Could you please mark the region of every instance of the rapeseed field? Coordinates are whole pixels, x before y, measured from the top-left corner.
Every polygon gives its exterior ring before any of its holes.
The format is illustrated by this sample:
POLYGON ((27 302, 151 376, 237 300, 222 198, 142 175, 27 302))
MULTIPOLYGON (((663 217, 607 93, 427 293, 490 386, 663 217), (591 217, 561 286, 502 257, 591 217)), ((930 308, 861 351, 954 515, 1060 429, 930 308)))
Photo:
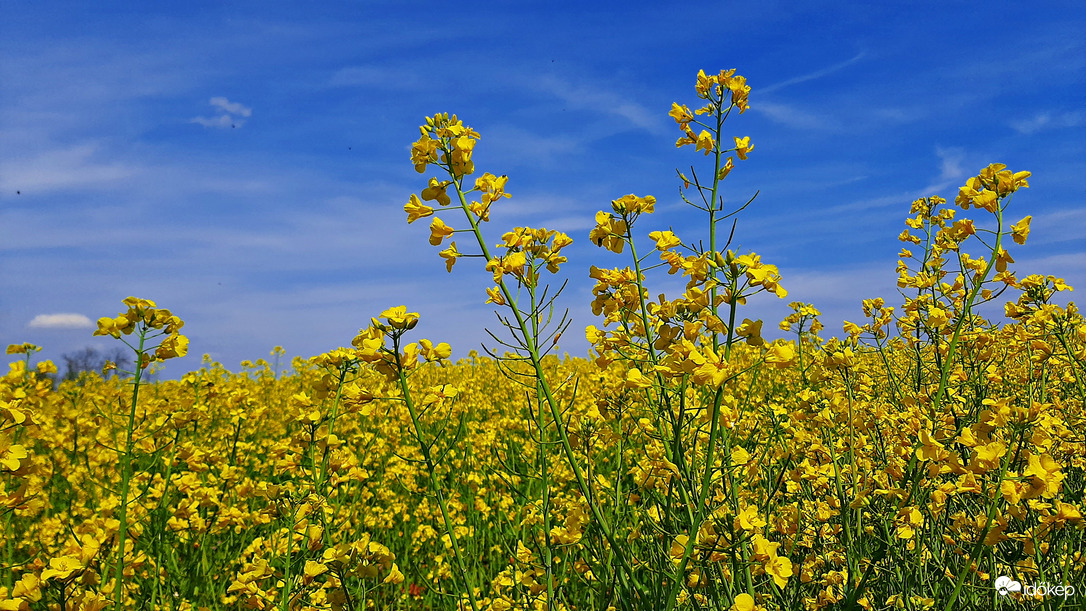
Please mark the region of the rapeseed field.
POLYGON ((696 76, 696 110, 676 102, 669 113, 700 166, 677 175, 683 200, 706 222, 700 236, 651 228, 656 197, 618 196, 580 239, 545 228, 502 229, 498 244, 486 231, 491 206, 502 206, 508 176, 476 171, 472 154, 481 136, 454 115, 427 117, 410 156, 426 187, 404 199, 408 223, 430 218, 430 240, 449 269, 479 263, 494 276, 478 293, 500 313, 492 351, 452 362, 450 345, 414 334, 420 316, 394 300, 346 346, 293 362, 285 374, 262 359, 231 372, 209 359, 179 380, 148 382, 149 370, 188 351, 183 318, 149 299, 128 297, 119 315, 100 318, 96 333, 127 344, 136 363, 126 377, 92 373, 57 384, 54 364, 33 359, 37 346, 17 343, 0 391, 0 610, 201 609, 362 610, 781 610, 1072 609, 1086 601, 1086 526, 1083 521, 1086 456, 1086 325, 1073 303, 1061 307, 1053 297, 1072 288, 1056 276, 1016 276, 1011 252, 1029 237, 1028 201, 1011 203, 1031 173, 993 163, 965 182, 951 202, 935 194, 912 202, 902 233, 897 297, 863 300, 864 318, 826 339, 816 305, 796 302, 780 326, 789 339, 763 339, 763 322, 745 316, 745 301, 759 292, 787 299, 787 278, 756 253, 731 250, 734 213, 720 199, 721 183, 756 150, 749 138, 731 135, 724 125, 748 109, 749 85, 732 70, 696 76), (592 268, 594 325, 576 329, 563 314, 562 285, 549 281, 567 262, 562 249, 584 237, 614 254, 615 269, 592 268), (584 332, 594 349, 589 359, 556 356, 560 335, 584 332), (651 284, 669 275, 686 281, 681 295, 660 295, 651 284), (977 312, 986 303, 1004 304, 1003 321, 988 321, 977 312))

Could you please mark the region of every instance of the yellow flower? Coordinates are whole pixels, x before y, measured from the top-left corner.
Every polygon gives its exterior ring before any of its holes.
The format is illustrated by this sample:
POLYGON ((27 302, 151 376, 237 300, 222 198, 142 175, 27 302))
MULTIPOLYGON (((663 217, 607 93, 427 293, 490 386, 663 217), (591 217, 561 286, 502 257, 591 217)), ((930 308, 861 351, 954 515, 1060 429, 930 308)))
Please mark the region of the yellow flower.
POLYGON ((435 361, 447 359, 451 356, 451 346, 447 343, 439 343, 435 346, 429 339, 421 339, 419 343, 421 348, 421 352, 424 359, 428 361, 435 361))
POLYGON ((917 448, 915 453, 918 460, 942 460, 947 457, 948 453, 945 449, 944 445, 932 438, 925 428, 920 431, 921 443, 921 447, 917 448))
POLYGON ((172 334, 163 340, 155 352, 155 357, 160 360, 165 360, 171 358, 183 357, 187 354, 189 341, 186 336, 178 334, 172 334))
MULTIPOLYGON (((781 278, 778 268, 774 265, 764 264, 757 262, 748 266, 746 274, 752 286, 761 286, 771 293, 776 294, 779 298, 783 298, 787 296, 787 291, 778 284, 781 278)), ((744 256, 736 259, 741 263, 744 256)))
POLYGON ((524 273, 524 269, 527 262, 525 253, 521 251, 509 253, 502 257, 496 257, 492 259, 487 263, 486 270, 493 272, 493 278, 495 283, 500 283, 502 275, 513 275, 517 277, 523 277, 524 273))
POLYGON ((157 306, 153 300, 136 298, 132 296, 130 296, 121 301, 123 304, 134 310, 141 311, 156 308, 157 306))
POLYGON ((499 306, 505 305, 506 301, 501 293, 500 287, 495 286, 486 289, 488 298, 484 303, 493 303, 499 306))
POLYGON ((462 255, 457 250, 455 241, 452 241, 449 247, 439 252, 439 256, 445 259, 447 270, 450 274, 456 259, 462 255))
POLYGON ((77 571, 81 572, 84 567, 83 563, 79 557, 70 555, 50 559, 49 568, 43 571, 41 575, 41 581, 46 582, 54 578, 62 581, 68 579, 74 575, 77 571))
POLYGON ((1069 522, 1074 523, 1082 522, 1082 515, 1078 508, 1071 504, 1055 500, 1056 514, 1053 518, 1056 522, 1063 523, 1069 522))
POLYGON ((750 142, 750 137, 738 138, 740 137, 734 137, 736 153, 740 160, 746 160, 749 152, 753 150, 754 146, 750 142))
POLYGON ((656 248, 661 251, 669 250, 670 249, 681 244, 681 240, 671 231, 654 231, 649 234, 649 238, 656 242, 656 248))
POLYGON ((440 218, 435 218, 430 225, 431 235, 429 239, 430 244, 435 246, 440 245, 445 238, 453 234, 454 230, 446 225, 440 218))
POLYGON ((438 161, 437 152, 439 142, 433 139, 424 131, 422 137, 413 144, 411 152, 411 159, 415 169, 419 173, 425 173, 427 165, 438 161))
POLYGON ((999 248, 996 254, 996 263, 995 267, 998 272, 1005 272, 1009 263, 1014 263, 1015 261, 1005 249, 999 248))
POLYGON ((1048 454, 1040 455, 1030 455, 1028 466, 1023 475, 1031 477, 1033 489, 1046 498, 1053 498, 1059 491, 1061 483, 1064 478, 1059 464, 1048 454))
POLYGON ((777 340, 770 347, 765 356, 765 362, 770 364, 777 368, 787 368, 795 360, 796 356, 795 350, 790 343, 777 340))
POLYGON ((420 218, 426 217, 432 215, 434 211, 431 207, 423 204, 415 194, 412 194, 408 203, 404 205, 404 210, 408 215, 408 224, 412 223, 420 218))
POLYGON ((99 328, 92 334, 96 336, 101 335, 109 335, 118 339, 121 334, 130 334, 135 328, 135 323, 124 316, 119 316, 115 318, 105 317, 100 318, 97 322, 99 328))
POLYGON ((1030 231, 1030 224, 1033 216, 1027 216, 1012 226, 1012 237, 1015 242, 1020 245, 1025 243, 1030 231))
POLYGON ((776 550, 782 545, 778 542, 771 542, 762 535, 758 534, 752 537, 751 542, 753 549, 753 555, 756 560, 769 560, 777 555, 776 550))
POLYGON ((777 556, 774 554, 764 565, 767 574, 771 576, 775 584, 780 588, 784 588, 787 584, 788 580, 793 574, 793 566, 791 561, 785 557, 777 556))
POLYGON ((698 96, 706 99, 709 95, 710 89, 718 82, 718 78, 715 76, 707 76, 703 70, 699 70, 697 77, 695 88, 698 96))
MULTIPOLYGON (((20 580, 16 582, 11 594, 15 600, 22 599, 25 601, 34 602, 40 601, 42 596, 40 579, 33 573, 27 573, 23 574, 20 580)), ((21 606, 14 606, 9 608, 25 611, 28 607, 21 606)), ((0 602, 0 609, 4 609, 3 602, 0 602)))
POLYGON ((706 130, 702 130, 696 139, 696 150, 704 150, 704 154, 707 155, 712 151, 715 144, 715 141, 711 133, 706 130))
POLYGON ((399 570, 397 565, 394 562, 389 569, 389 573, 382 582, 388 584, 401 584, 405 578, 401 571, 399 570))
POLYGON ((624 385, 625 388, 638 389, 648 388, 652 386, 652 380, 644 375, 638 369, 630 369, 627 373, 624 385))
POLYGON ((741 593, 735 597, 733 606, 728 611, 753 611, 755 607, 755 600, 749 593, 741 593))
POLYGON ((1019 504, 1021 500, 1022 494, 1017 483, 1011 480, 1003 480, 1000 486, 1002 495, 1008 504, 1013 506, 1019 504))
POLYGON ((765 343, 761 336, 761 332, 763 320, 753 321, 749 319, 745 319, 736 331, 736 335, 746 339, 747 344, 753 346, 761 346, 765 343))
POLYGON ((633 194, 629 194, 612 202, 612 207, 615 212, 619 214, 633 214, 650 213, 654 212, 654 206, 656 201, 655 197, 650 195, 642 197, 639 197, 633 194))
POLYGON ((595 218, 597 225, 590 233, 589 237, 592 242, 617 254, 622 254, 625 242, 624 237, 627 232, 627 224, 623 221, 615 218, 609 213, 605 211, 598 211, 595 218))
POLYGON ((380 316, 385 319, 390 326, 396 329, 413 329, 417 324, 419 317, 419 313, 408 313, 405 306, 397 306, 383 311, 380 316))
POLYGON ((982 472, 998 468, 1002 457, 1007 453, 1007 446, 1000 442, 996 441, 985 445, 974 448, 974 455, 970 466, 977 471, 982 472))
POLYGON ((733 157, 728 157, 724 165, 720 169, 717 175, 717 180, 723 180, 730 172, 734 168, 733 157))
POLYGON ((312 583, 316 577, 328 571, 328 567, 321 563, 311 560, 307 560, 303 572, 303 583, 308 584, 312 583))
POLYGON ((428 187, 422 190, 421 195, 423 200, 432 201, 436 200, 441 206, 448 206, 451 202, 451 198, 447 195, 446 190, 451 181, 439 181, 435 178, 430 178, 428 187))
POLYGON ((685 548, 689 540, 688 535, 677 535, 673 540, 669 552, 671 557, 677 559, 681 559, 685 552, 685 548))
POLYGON ((732 92, 732 104, 740 109, 740 114, 744 113, 749 107, 748 100, 751 87, 746 84, 746 78, 742 76, 732 76, 734 69, 726 72, 722 71, 719 77, 720 83, 732 92))
POLYGON ((946 310, 938 307, 933 307, 928 312, 928 325, 934 329, 941 329, 946 325, 949 319, 946 310))
POLYGON ((735 518, 735 526, 740 529, 747 531, 753 531, 766 525, 766 522, 760 517, 756 506, 748 506, 735 518))
POLYGON ((692 378, 695 383, 715 387, 721 386, 728 377, 730 370, 722 356, 718 355, 710 349, 706 349, 706 355, 695 351, 690 354, 690 362, 695 366, 692 378))
POLYGON ((694 117, 689 108, 685 105, 680 105, 677 103, 673 103, 671 111, 668 113, 675 121, 678 125, 683 126, 694 120, 694 117))
POLYGON ((20 470, 21 461, 28 458, 28 453, 24 446, 20 445, 12 445, 0 453, 0 465, 6 469, 14 472, 20 470))

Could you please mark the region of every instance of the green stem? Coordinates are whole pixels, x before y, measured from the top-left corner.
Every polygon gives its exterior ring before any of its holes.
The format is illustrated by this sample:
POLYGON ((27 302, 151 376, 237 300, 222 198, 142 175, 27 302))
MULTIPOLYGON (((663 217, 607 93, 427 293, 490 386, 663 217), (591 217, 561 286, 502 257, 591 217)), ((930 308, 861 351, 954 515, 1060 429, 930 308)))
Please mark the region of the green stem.
POLYGON ((281 611, 290 611, 290 596, 292 592, 292 568, 293 540, 295 532, 296 522, 296 508, 293 504, 293 499, 291 505, 290 517, 287 529, 287 546, 286 561, 284 571, 283 587, 280 607, 281 611))
POLYGON ((116 607, 122 604, 124 594, 123 581, 124 561, 128 522, 127 508, 132 466, 131 468, 135 420, 139 391, 143 370, 143 360, 147 329, 143 327, 140 331, 138 347, 135 351, 136 359, 130 408, 126 425, 126 437, 124 451, 121 457, 121 488, 120 492, 118 544, 116 562, 114 574, 115 580, 113 605, 116 607))
POLYGON ((324 497, 327 483, 327 472, 331 450, 331 441, 338 414, 338 410, 341 398, 344 381, 346 376, 347 364, 342 364, 339 371, 338 382, 326 439, 325 449, 323 454, 319 480, 318 493, 324 497))
POLYGON ((408 386, 406 373, 401 359, 399 342, 400 334, 393 334, 393 354, 395 358, 397 377, 404 402, 410 414, 418 443, 426 465, 431 488, 438 502, 458 567, 473 611, 480 611, 475 595, 473 581, 465 565, 448 509, 447 503, 436 476, 436 467, 430 451, 430 446, 425 443, 417 411, 408 386))

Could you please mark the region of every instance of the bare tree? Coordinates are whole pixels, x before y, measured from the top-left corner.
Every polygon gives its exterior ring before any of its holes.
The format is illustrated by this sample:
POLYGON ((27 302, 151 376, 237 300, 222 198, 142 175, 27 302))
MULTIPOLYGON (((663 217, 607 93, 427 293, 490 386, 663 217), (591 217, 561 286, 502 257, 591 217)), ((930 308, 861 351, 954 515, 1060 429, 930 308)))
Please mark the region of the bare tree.
POLYGON ((66 368, 63 380, 77 380, 82 372, 96 372, 101 374, 107 360, 117 365, 118 370, 131 368, 132 364, 131 356, 122 348, 115 347, 103 353, 92 347, 86 347, 80 350, 62 355, 66 368))

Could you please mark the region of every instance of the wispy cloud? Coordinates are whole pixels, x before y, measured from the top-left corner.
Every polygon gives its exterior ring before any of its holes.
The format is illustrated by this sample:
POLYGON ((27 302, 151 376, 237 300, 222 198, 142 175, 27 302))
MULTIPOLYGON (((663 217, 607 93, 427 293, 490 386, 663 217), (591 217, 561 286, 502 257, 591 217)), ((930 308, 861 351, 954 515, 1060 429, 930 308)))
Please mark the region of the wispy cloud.
POLYGON ((213 117, 200 116, 192 118, 189 122, 212 128, 235 128, 244 125, 244 119, 252 116, 252 109, 236 102, 232 102, 226 97, 212 97, 209 101, 210 105, 218 110, 219 114, 213 117))
POLYGON ((777 123, 797 129, 814 130, 826 130, 835 129, 840 126, 838 121, 828 117, 824 117, 800 110, 790 105, 762 101, 751 107, 777 123))
POLYGON ((55 314, 40 314, 36 316, 29 322, 28 327, 32 328, 47 329, 69 329, 92 328, 94 325, 90 319, 84 315, 76 313, 57 313, 55 314))
POLYGON ((760 94, 767 94, 784 88, 790 86, 818 79, 843 69, 859 61, 865 57, 866 51, 862 51, 849 60, 803 75, 786 80, 763 88, 759 88, 760 94))
POLYGON ((961 182, 967 174, 962 166, 965 158, 965 152, 962 148, 936 146, 935 153, 939 158, 939 176, 934 179, 931 184, 923 189, 920 197, 943 191, 961 182))
POLYGON ((493 127, 487 134, 487 145, 494 148, 492 153, 511 160, 524 159, 534 165, 545 165, 578 152, 585 145, 585 141, 592 136, 562 134, 544 135, 532 132, 517 126, 503 125, 493 127))
POLYGON ((1031 135, 1043 130, 1076 127, 1086 124, 1086 113, 1079 111, 1069 112, 1043 112, 1036 114, 1033 118, 1011 122, 1011 127, 1023 135, 1031 135))
POLYGON ((113 186, 139 172, 139 168, 129 163, 100 160, 100 147, 94 143, 85 143, 67 147, 43 151, 26 158, 3 159, 4 170, 0 175, 0 191, 18 190, 29 194, 68 189, 83 189, 113 186))
POLYGON ((827 213, 840 213, 875 209, 906 204, 918 198, 940 193, 962 181, 966 175, 963 165, 966 155, 965 150, 957 147, 942 147, 936 146, 935 153, 939 160, 938 175, 932 179, 928 185, 920 189, 898 192, 873 198, 866 198, 856 201, 833 206, 827 209, 827 213))
POLYGON ((410 90, 417 89, 423 85, 421 78, 417 75, 400 70, 393 70, 386 67, 362 66, 350 66, 338 70, 330 77, 328 84, 334 87, 361 87, 404 90, 410 90))
POLYGON ((531 82, 536 88, 559 99, 569 108, 596 110, 619 117, 636 127, 654 133, 666 133, 665 123, 660 119, 659 114, 613 91, 600 88, 574 84, 556 77, 544 77, 531 82))

